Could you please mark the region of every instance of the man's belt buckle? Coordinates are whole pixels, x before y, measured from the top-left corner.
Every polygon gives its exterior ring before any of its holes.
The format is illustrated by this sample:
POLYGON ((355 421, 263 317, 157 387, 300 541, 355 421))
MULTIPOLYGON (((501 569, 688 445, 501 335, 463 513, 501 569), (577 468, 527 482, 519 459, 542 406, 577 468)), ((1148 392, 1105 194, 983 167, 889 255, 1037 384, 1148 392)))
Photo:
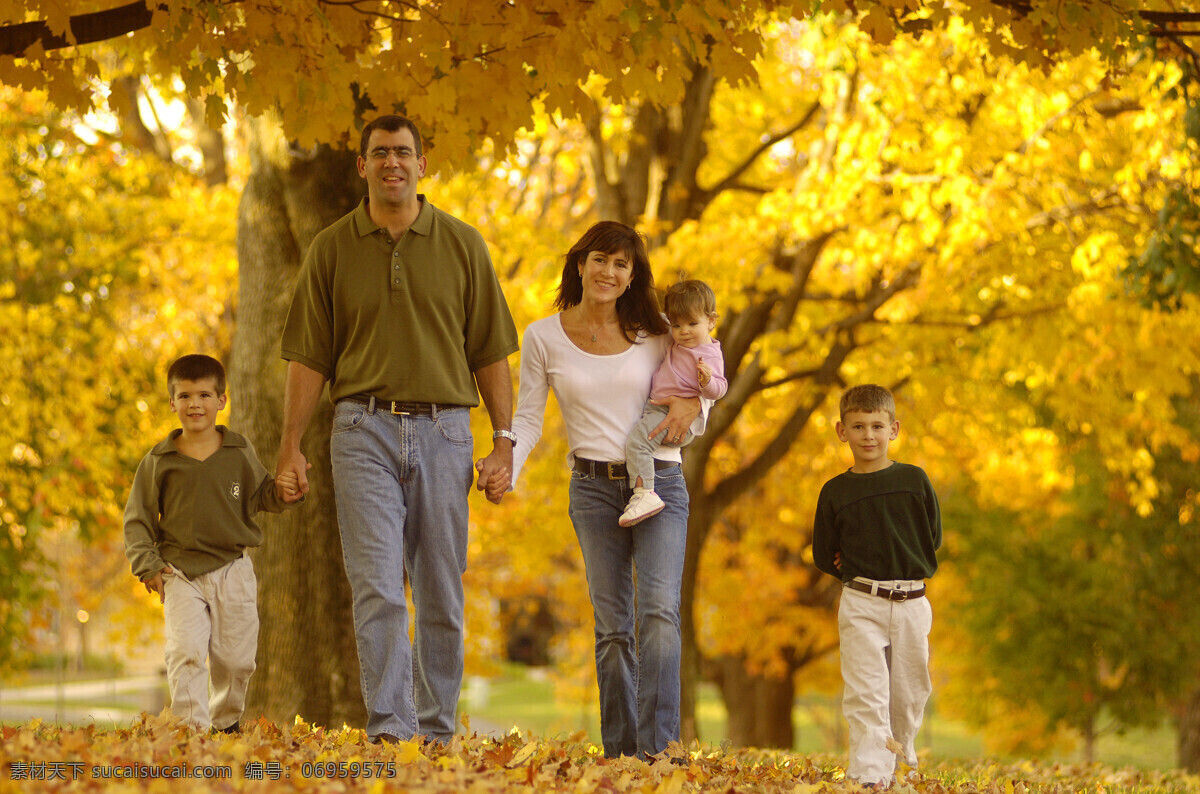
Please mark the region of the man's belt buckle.
POLYGON ((909 591, 903 590, 893 590, 891 593, 891 599, 895 602, 905 602, 909 596, 909 591))
POLYGON ((398 402, 392 402, 390 408, 392 415, 408 416, 413 414, 415 412, 410 408, 405 406, 405 404, 398 402))
POLYGON ((622 465, 620 462, 606 462, 608 480, 620 480, 625 478, 618 474, 618 467, 622 465))

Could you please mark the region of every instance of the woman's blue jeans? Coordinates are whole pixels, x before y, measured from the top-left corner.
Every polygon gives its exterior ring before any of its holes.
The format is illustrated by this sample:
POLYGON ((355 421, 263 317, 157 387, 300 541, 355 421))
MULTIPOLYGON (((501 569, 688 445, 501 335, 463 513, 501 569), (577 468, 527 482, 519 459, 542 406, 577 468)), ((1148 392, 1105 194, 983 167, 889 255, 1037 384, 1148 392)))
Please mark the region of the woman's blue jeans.
POLYGON ((602 742, 606 756, 657 754, 679 738, 681 641, 680 605, 689 505, 686 484, 678 465, 656 472, 656 491, 666 505, 660 513, 634 526, 622 529, 617 522, 632 494, 627 478, 615 480, 572 472, 569 513, 582 550, 595 622, 595 651, 600 700, 602 742))

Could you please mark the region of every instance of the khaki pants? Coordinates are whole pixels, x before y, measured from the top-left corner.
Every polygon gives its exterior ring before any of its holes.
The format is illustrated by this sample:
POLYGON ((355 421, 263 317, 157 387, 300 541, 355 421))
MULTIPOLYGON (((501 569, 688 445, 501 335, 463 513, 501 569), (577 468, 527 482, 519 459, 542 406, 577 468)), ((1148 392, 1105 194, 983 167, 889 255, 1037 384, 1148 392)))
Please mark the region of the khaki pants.
MULTIPOLYGON (((900 603, 844 587, 839 610, 840 655, 844 687, 843 710, 848 723, 850 755, 846 776, 865 785, 892 781, 898 755, 888 748, 889 739, 894 740, 903 751, 902 760, 910 767, 917 767, 915 742, 932 688, 928 668, 928 637, 932 621, 932 611, 928 598, 922 597, 900 603)), ((920 582, 880 582, 880 586, 906 590, 919 586, 920 582)))
POLYGON ((259 626, 256 600, 257 583, 250 557, 245 554, 217 570, 190 579, 178 570, 164 576, 166 648, 165 653, 172 712, 202 730, 227 728, 239 721, 244 710, 248 683, 254 670, 259 626), (207 657, 211 670, 211 697, 209 689, 210 672, 205 663, 207 657))

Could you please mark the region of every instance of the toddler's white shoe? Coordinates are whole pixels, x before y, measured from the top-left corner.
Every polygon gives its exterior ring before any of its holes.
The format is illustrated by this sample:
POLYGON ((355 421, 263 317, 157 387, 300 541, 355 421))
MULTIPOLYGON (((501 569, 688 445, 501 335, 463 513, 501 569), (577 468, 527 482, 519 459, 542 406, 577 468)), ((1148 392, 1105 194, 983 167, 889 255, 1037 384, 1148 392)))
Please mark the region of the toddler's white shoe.
POLYGON ((619 525, 623 527, 632 526, 662 511, 666 504, 654 491, 635 487, 634 493, 629 502, 625 511, 619 519, 619 525))

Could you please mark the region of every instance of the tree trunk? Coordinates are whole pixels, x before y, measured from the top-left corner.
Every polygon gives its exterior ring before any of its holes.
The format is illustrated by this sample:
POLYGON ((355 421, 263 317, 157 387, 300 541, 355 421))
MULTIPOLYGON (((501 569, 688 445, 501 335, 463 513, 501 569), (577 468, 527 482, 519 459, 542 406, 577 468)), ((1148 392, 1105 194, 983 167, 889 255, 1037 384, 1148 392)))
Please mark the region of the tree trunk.
POLYGON ((726 656, 712 661, 713 677, 721 691, 728 715, 728 737, 735 746, 746 747, 792 749, 795 740, 792 717, 792 710, 795 694, 793 676, 789 674, 780 679, 768 678, 747 672, 743 658, 726 656))
POLYGON ((1200 774, 1200 689, 1196 689, 1188 696, 1180 712, 1178 722, 1178 739, 1177 743, 1178 753, 1178 765, 1191 774, 1200 774))
POLYGON ((205 183, 210 186, 225 184, 228 179, 228 170, 225 152, 225 140, 220 130, 210 126, 206 117, 204 103, 194 98, 189 98, 186 103, 197 148, 199 148, 203 158, 205 183))
POLYGON ((708 507, 709 503, 701 491, 702 476, 692 467, 688 467, 689 460, 686 451, 684 455, 685 478, 689 483, 690 506, 683 578, 681 586, 681 691, 680 728, 681 740, 687 744, 699 738, 696 717, 696 688, 700 678, 701 656, 696 636, 695 606, 696 580, 699 569, 699 559, 704 536, 714 519, 708 507))
POLYGON ((1083 746, 1084 763, 1091 766, 1095 761, 1096 740, 1095 719, 1093 716, 1084 727, 1083 734, 1083 746))
MULTIPOLYGON (((259 581, 260 636, 256 672, 251 681, 247 719, 262 715, 273 721, 290 721, 296 716, 318 725, 363 724, 365 720, 348 585, 344 572, 332 487, 328 441, 332 409, 323 399, 304 437, 302 448, 313 467, 309 474, 311 489, 305 503, 280 515, 261 514, 265 543, 253 556, 259 581)), ((239 305, 230 369, 230 389, 235 417, 232 424, 250 438, 265 466, 273 471, 280 441, 286 363, 280 359, 280 337, 304 253, 317 232, 355 206, 363 190, 354 167, 354 154, 325 148, 301 155, 291 150, 270 122, 252 121, 252 170, 241 200, 238 219, 239 305)))

